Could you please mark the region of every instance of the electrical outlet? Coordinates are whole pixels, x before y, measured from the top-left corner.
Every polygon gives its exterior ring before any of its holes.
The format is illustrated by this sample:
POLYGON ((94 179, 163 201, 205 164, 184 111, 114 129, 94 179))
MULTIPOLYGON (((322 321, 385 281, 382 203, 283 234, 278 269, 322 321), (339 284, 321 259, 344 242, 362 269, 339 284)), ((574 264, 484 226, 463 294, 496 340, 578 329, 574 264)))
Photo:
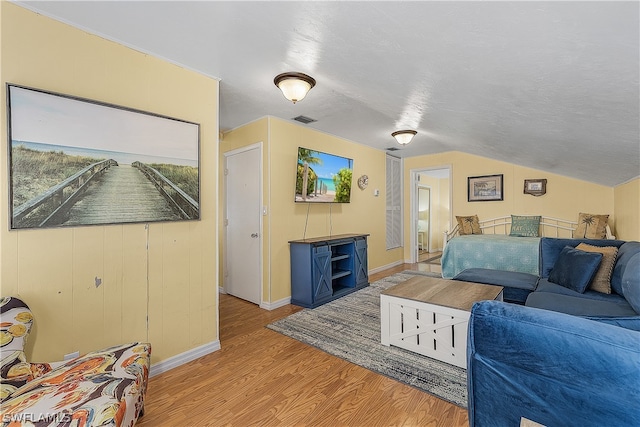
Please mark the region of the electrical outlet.
POLYGON ((75 351, 75 352, 64 355, 63 360, 68 361, 66 360, 71 360, 76 358, 80 356, 79 351, 75 351))

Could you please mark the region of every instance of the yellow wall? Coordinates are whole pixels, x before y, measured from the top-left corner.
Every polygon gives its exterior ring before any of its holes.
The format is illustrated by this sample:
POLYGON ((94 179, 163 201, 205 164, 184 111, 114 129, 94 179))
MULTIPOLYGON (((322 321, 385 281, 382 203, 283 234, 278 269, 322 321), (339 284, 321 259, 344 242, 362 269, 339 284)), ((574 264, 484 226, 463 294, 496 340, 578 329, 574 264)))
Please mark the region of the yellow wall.
POLYGON ((450 187, 450 178, 442 178, 438 180, 438 186, 439 198, 435 207, 439 213, 439 221, 437 231, 432 237, 434 248, 441 251, 444 247, 444 231, 450 230, 450 193, 449 195, 450 187))
POLYGON ((3 295, 19 295, 29 304, 36 316, 33 336, 29 340, 28 355, 35 361, 60 360, 64 354, 78 350, 84 352, 119 343, 136 340, 148 340, 153 346, 153 363, 217 340, 217 256, 216 235, 217 215, 218 121, 218 82, 214 80, 98 37, 3 1, 0 5, 1 17, 1 57, 0 76, 2 80, 0 170, 2 182, 0 186, 0 290, 3 295), (141 224, 8 231, 8 207, 6 107, 6 82, 97 100, 177 118, 201 124, 201 221, 141 224), (102 279, 102 286, 95 287, 95 277, 102 279))
POLYGON ((377 150, 276 118, 269 117, 262 120, 226 133, 221 144, 222 153, 260 141, 265 141, 264 151, 266 157, 263 164, 265 189, 264 201, 268 209, 264 229, 267 234, 263 240, 263 265, 271 267, 263 282, 263 300, 274 303, 290 297, 290 282, 289 241, 304 238, 306 222, 306 238, 349 233, 369 233, 369 270, 399 262, 402 258, 402 249, 387 251, 385 247, 385 152, 377 150), (351 204, 320 204, 314 205, 294 203, 295 174, 297 159, 297 150, 299 146, 351 158, 354 164, 351 204), (366 190, 360 190, 355 181, 364 173, 369 176, 369 185, 366 190), (380 196, 373 196, 374 189, 380 189, 380 196))
POLYGON ((410 226, 410 198, 411 186, 405 184, 410 182, 410 170, 415 169, 447 165, 451 165, 452 183, 452 228, 456 224, 455 215, 470 215, 477 214, 480 220, 514 214, 533 215, 540 215, 576 221, 580 212, 599 214, 610 214, 609 223, 615 235, 617 211, 614 216, 614 189, 612 188, 491 159, 459 152, 448 152, 432 155, 418 156, 404 159, 404 181, 405 259, 410 259, 410 226), (467 177, 472 176, 492 175, 503 174, 504 194, 504 201, 476 202, 467 202, 467 177), (542 179, 547 178, 547 194, 537 197, 523 193, 524 179, 542 179))
POLYGON ((614 188, 614 202, 616 217, 616 238, 623 240, 631 240, 640 241, 640 177, 629 182, 618 186, 614 188))

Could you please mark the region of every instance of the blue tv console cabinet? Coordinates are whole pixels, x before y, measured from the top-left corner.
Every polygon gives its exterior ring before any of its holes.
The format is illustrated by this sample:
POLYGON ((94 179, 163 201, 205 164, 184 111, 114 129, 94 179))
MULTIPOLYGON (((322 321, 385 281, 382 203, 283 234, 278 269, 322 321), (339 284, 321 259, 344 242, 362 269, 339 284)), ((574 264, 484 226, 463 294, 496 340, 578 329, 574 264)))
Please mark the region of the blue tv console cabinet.
POLYGON ((291 275, 291 303, 297 305, 308 308, 313 308, 350 293, 368 286, 367 238, 368 234, 344 234, 332 236, 290 241, 291 275))

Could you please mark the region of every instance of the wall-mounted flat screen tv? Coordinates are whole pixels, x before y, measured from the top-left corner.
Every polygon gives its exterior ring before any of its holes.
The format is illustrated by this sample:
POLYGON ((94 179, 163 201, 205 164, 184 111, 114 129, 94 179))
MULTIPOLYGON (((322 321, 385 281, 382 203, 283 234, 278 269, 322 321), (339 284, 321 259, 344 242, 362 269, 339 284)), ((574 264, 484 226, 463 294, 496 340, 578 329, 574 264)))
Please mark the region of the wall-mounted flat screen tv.
POLYGON ((300 147, 298 149, 296 181, 295 202, 310 203, 350 203, 353 163, 351 159, 306 148, 300 147))

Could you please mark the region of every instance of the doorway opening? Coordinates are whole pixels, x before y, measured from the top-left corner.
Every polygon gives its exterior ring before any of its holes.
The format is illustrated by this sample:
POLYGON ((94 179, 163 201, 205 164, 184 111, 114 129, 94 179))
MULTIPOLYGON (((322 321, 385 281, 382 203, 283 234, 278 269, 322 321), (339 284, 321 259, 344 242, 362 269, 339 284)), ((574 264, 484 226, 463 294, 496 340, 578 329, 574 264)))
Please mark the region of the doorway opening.
POLYGON ((438 264, 444 245, 444 232, 450 230, 451 220, 451 166, 441 166, 428 168, 411 170, 411 181, 412 185, 411 198, 411 263, 427 263, 438 264))

